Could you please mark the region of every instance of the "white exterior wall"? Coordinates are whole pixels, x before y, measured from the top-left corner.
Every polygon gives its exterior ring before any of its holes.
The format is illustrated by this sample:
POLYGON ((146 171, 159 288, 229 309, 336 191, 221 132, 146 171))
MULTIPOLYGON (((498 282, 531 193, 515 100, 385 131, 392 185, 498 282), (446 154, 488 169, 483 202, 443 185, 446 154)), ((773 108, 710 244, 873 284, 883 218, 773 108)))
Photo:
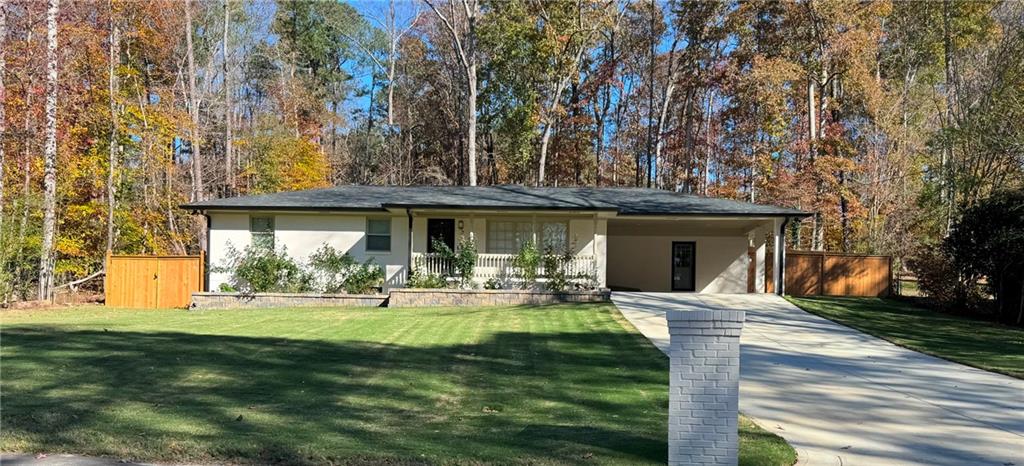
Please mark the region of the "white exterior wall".
POLYGON ((671 248, 673 241, 692 241, 696 243, 695 291, 702 293, 747 293, 747 269, 749 261, 747 251, 749 241, 747 236, 687 236, 609 235, 607 241, 607 286, 638 289, 644 291, 671 291, 671 248))
POLYGON ((230 273, 212 271, 214 267, 220 266, 226 263, 229 245, 241 252, 251 244, 250 217, 249 213, 212 213, 208 215, 210 220, 209 231, 209 242, 207 260, 210 272, 207 285, 209 290, 217 291, 220 285, 229 281, 230 273))
MULTIPOLYGON (((386 277, 385 287, 403 286, 406 278, 406 263, 408 255, 408 239, 407 216, 375 215, 317 214, 275 214, 253 213, 257 216, 274 216, 275 248, 284 248, 289 256, 304 263, 310 254, 325 245, 329 245, 339 251, 347 253, 360 262, 373 258, 374 262, 385 267, 386 277), (391 219, 391 252, 366 252, 365 239, 367 217, 391 219)), ((221 265, 225 261, 228 242, 240 251, 250 244, 249 213, 211 213, 209 257, 211 266, 221 265)), ((209 290, 217 290, 221 283, 227 282, 229 273, 210 273, 209 290)))

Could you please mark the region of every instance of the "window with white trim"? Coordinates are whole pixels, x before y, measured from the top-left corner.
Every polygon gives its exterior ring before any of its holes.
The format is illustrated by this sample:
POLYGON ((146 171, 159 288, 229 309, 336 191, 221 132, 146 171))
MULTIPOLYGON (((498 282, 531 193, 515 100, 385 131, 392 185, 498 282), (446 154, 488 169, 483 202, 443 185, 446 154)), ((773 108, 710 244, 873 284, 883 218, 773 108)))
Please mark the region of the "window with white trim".
POLYGON ((254 248, 261 249, 273 250, 275 246, 274 239, 274 217, 268 216, 259 217, 253 216, 250 219, 251 244, 254 248))
POLYGON ((386 218, 382 219, 375 219, 371 218, 367 219, 366 232, 366 250, 369 252, 391 252, 391 220, 386 218))
MULTIPOLYGON (((534 222, 521 220, 493 220, 488 222, 487 233, 487 252, 498 254, 517 254, 525 243, 532 240, 534 236, 534 222)), ((568 243, 568 223, 563 221, 545 221, 536 223, 538 229, 537 233, 538 247, 543 252, 549 245, 555 253, 561 254, 566 251, 568 243)))

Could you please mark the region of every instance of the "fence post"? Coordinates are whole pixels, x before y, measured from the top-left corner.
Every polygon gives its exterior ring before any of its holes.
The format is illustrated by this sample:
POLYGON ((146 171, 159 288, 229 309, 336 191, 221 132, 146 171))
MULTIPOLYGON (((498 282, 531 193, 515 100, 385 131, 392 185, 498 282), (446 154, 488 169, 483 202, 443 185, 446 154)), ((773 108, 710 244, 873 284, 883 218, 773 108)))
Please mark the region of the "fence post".
POLYGON ((818 291, 815 295, 821 296, 825 294, 825 273, 826 253, 822 252, 818 257, 819 270, 818 291))
POLYGON ((702 311, 668 311, 666 316, 670 335, 669 455, 668 465, 696 465, 735 466, 738 462, 739 343, 745 312, 730 310, 706 310, 702 311))

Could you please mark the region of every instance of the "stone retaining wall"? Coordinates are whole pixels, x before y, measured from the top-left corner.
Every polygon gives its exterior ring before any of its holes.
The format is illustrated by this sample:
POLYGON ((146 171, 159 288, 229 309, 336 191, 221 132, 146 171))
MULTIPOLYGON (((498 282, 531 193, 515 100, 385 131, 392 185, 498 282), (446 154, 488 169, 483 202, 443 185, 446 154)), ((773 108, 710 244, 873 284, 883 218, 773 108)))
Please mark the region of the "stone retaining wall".
POLYGON ((493 306, 536 305, 562 303, 583 303, 610 302, 610 291, 607 289, 588 291, 544 292, 521 290, 468 290, 446 289, 403 289, 391 289, 388 307, 429 307, 442 306, 446 307, 467 306, 493 306))
POLYGON ((388 295, 366 294, 316 294, 294 293, 265 293, 245 294, 221 292, 200 292, 193 293, 190 309, 229 309, 250 308, 291 307, 379 307, 386 305, 388 295))

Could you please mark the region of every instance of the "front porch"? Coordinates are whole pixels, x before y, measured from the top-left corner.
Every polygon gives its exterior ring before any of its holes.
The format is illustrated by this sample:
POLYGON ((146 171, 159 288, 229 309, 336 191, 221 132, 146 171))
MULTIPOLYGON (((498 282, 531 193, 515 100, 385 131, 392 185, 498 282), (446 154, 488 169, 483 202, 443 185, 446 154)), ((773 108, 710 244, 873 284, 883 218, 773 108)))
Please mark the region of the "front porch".
MULTIPOLYGON (((516 265, 516 258, 531 243, 539 254, 560 256, 559 267, 567 277, 588 277, 589 285, 600 289, 606 286, 605 248, 607 213, 562 211, 554 212, 464 211, 418 210, 410 212, 410 269, 417 272, 442 276, 453 276, 454 264, 436 249, 438 243, 443 244, 453 251, 458 251, 471 240, 477 252, 473 280, 479 285, 496 280, 507 286, 513 283, 523 273, 516 265)), ((536 269, 537 281, 543 283, 549 272, 541 260, 536 269)))

